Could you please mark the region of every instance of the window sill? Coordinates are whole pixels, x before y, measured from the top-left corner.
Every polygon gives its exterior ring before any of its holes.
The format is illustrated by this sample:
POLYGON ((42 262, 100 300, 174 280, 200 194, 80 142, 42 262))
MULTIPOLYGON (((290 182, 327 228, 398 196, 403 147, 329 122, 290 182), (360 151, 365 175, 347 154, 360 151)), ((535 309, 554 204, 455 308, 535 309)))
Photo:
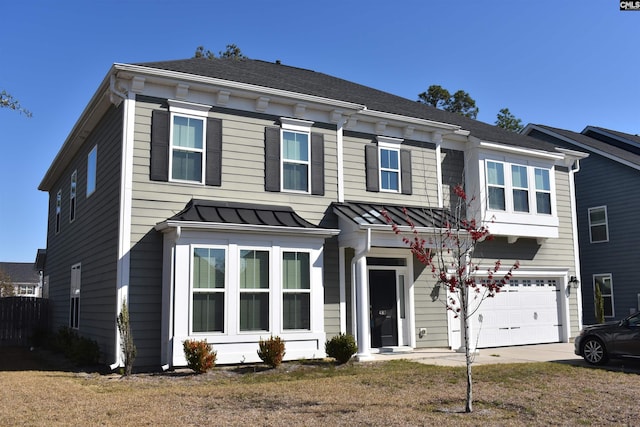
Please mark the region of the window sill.
POLYGON ((486 211, 486 217, 491 219, 485 222, 491 234, 500 236, 536 238, 538 239, 559 238, 559 221, 557 217, 550 215, 522 214, 493 211, 486 211))

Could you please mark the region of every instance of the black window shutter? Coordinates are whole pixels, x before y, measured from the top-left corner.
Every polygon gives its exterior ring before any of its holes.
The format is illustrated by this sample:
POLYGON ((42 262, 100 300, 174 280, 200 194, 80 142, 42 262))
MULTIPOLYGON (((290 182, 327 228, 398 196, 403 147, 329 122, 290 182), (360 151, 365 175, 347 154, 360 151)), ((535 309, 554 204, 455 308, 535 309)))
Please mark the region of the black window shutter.
POLYGON ((280 192, 280 128, 272 127, 267 127, 265 130, 265 191, 280 192))
POLYGON ((222 119, 208 118, 207 123, 206 148, 206 185, 213 186, 221 186, 222 152, 222 119))
POLYGON ((150 179, 156 181, 168 181, 169 173, 169 112, 162 110, 155 110, 152 112, 151 145, 150 179))
POLYGON ((365 157, 366 179, 366 191, 377 192, 379 191, 379 172, 378 149, 377 145, 373 144, 365 145, 365 157))
POLYGON ((314 195, 324 196, 325 192, 324 171, 324 139, 323 134, 317 133, 311 133, 311 193, 314 195))
POLYGON ((411 155, 411 151, 407 149, 401 149, 400 152, 401 180, 402 194, 411 195, 412 193, 412 174, 411 155))

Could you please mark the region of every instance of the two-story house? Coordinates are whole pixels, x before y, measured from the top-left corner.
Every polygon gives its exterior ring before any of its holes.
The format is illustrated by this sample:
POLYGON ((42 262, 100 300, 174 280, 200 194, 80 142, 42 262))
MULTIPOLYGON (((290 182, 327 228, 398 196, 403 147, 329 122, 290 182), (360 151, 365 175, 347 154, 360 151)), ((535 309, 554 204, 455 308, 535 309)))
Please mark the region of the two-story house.
POLYGON ((139 368, 185 366, 182 342, 186 339, 206 339, 218 353, 218 363, 257 362, 258 340, 276 334, 286 341, 286 359, 323 357, 325 339, 344 331, 356 335, 360 360, 384 350, 461 346, 460 323, 445 308, 446 295, 434 295, 435 278, 423 267, 380 215, 386 209, 403 225, 405 207, 419 231, 427 233, 443 228, 453 202, 453 186, 461 184, 478 199, 477 219, 489 221, 495 239, 482 243, 474 252, 483 272, 499 258, 506 267, 519 259, 521 267, 500 295, 483 306, 473 325, 479 347, 566 341, 580 329, 580 296, 569 283, 577 274, 573 182, 579 153, 409 100, 321 73, 258 60, 190 59, 140 64, 113 64, 38 187, 50 194, 46 267, 55 325, 69 326, 100 343, 104 360, 114 368, 122 365, 116 317, 124 301, 129 306, 139 368))
POLYGON ((640 181, 640 136, 587 125, 581 133, 540 125, 529 124, 524 131, 527 135, 561 146, 589 153, 589 157, 580 162, 581 172, 575 177, 578 232, 580 251, 584 324, 596 324, 595 307, 595 291, 596 285, 601 289, 605 321, 620 320, 640 310, 640 283, 635 276, 635 264, 639 261, 635 246, 635 230, 640 228, 634 213, 640 209, 640 202, 634 193, 640 181))

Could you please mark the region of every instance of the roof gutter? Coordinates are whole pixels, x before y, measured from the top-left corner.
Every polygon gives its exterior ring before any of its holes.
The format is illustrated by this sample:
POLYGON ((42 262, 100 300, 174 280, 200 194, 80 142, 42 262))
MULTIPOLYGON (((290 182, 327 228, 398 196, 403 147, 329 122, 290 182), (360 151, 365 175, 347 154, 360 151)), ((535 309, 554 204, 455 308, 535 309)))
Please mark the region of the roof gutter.
POLYGON ((224 232, 253 232, 295 235, 309 235, 321 237, 328 237, 338 235, 341 231, 337 229, 313 228, 295 227, 273 226, 254 225, 219 223, 200 222, 190 221, 178 221, 168 220, 156 224, 155 230, 161 232, 168 232, 174 229, 181 230, 206 230, 224 232))
POLYGON ((166 79, 174 80, 176 79, 199 83, 208 86, 215 86, 246 91, 292 99, 298 102, 303 101, 329 105, 333 108, 337 107, 350 110, 361 111, 366 109, 365 105, 294 92, 223 79, 192 74, 137 65, 117 63, 113 66, 119 73, 124 73, 123 77, 128 77, 125 73, 155 77, 161 80, 166 79))

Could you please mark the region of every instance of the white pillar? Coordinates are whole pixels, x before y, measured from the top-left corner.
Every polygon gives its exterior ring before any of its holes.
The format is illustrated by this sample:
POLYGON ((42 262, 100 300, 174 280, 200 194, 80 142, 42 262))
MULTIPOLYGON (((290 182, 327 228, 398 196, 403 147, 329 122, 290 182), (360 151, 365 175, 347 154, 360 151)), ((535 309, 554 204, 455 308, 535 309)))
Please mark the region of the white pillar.
POLYGON ((364 256, 357 260, 356 267, 357 279, 356 287, 357 309, 357 340, 358 352, 356 356, 359 361, 371 360, 372 358, 370 351, 370 314, 368 288, 368 281, 366 257, 364 256))

